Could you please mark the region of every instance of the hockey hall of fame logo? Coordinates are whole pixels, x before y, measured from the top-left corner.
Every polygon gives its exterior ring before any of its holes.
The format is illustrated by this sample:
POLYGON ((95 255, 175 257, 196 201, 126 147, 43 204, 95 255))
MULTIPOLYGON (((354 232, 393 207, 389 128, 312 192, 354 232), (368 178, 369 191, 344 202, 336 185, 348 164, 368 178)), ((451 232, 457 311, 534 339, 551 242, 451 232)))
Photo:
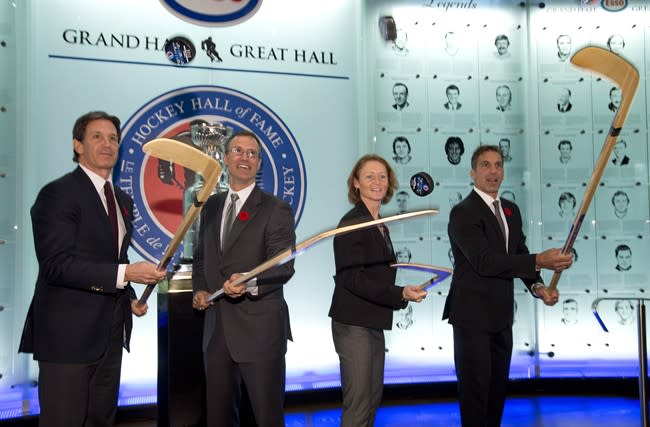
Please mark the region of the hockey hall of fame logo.
MULTIPOLYGON (((120 155, 113 174, 114 183, 134 199, 132 245, 141 256, 153 262, 160 260, 183 218, 183 201, 185 190, 193 185, 196 179, 195 172, 178 165, 145 155, 142 148, 145 143, 156 138, 168 138, 191 144, 190 123, 196 120, 202 120, 210 124, 219 122, 235 131, 246 130, 255 133, 262 143, 262 166, 256 177, 256 183, 261 189, 282 199, 291 205, 297 225, 303 210, 306 197, 306 179, 303 159, 295 138, 282 120, 269 108, 257 99, 236 90, 214 86, 191 86, 170 91, 150 101, 136 112, 123 126, 120 155)), ((183 249, 179 247, 172 262, 177 262, 183 249)))
POLYGON ((159 0, 166 9, 179 18, 186 21, 197 25, 217 27, 218 26, 228 26, 237 24, 251 18, 259 9, 263 0, 225 0, 217 1, 195 0, 159 0))

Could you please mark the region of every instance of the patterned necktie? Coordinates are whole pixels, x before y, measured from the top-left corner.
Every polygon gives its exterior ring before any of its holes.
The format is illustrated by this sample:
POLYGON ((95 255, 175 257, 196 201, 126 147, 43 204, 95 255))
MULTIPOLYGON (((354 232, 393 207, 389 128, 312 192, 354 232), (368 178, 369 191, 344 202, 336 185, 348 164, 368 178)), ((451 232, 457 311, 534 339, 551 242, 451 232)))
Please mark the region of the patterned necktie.
POLYGON ((222 239, 221 244, 222 249, 226 240, 227 242, 228 235, 231 229, 235 219, 236 213, 236 202, 239 198, 238 193, 232 193, 230 196, 231 200, 230 204, 227 210, 226 215, 223 226, 222 239))
POLYGON ((119 251, 119 237, 118 222, 116 208, 116 204, 113 191, 110 183, 107 180, 104 185, 104 193, 106 198, 107 206, 108 216, 112 231, 116 247, 119 251))
POLYGON ((495 215, 502 233, 505 241, 506 238, 506 232, 505 225, 502 218, 499 200, 495 200, 493 203, 495 210, 495 215))

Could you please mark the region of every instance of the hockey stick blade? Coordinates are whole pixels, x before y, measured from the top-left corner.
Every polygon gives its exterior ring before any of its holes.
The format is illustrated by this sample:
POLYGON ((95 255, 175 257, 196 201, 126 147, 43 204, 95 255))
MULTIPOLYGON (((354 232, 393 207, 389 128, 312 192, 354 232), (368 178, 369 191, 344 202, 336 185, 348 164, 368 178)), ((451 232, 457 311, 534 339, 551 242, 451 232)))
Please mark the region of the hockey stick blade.
POLYGON ((425 272, 433 275, 434 276, 418 286, 418 289, 423 290, 427 290, 443 281, 453 273, 452 269, 425 264, 413 263, 396 263, 391 265, 391 267, 425 272))
MULTIPOLYGON (((200 174, 204 180, 203 187, 196 193, 196 202, 189 207, 181 223, 178 227, 163 256, 158 262, 157 269, 162 270, 166 269, 173 256, 180 245, 187 231, 195 221, 203 204, 209 197, 221 176, 221 167, 218 161, 199 150, 187 144, 172 139, 160 138, 145 143, 142 150, 148 155, 180 165, 200 174)), ((138 301, 138 305, 144 305, 156 286, 148 285, 138 301)))

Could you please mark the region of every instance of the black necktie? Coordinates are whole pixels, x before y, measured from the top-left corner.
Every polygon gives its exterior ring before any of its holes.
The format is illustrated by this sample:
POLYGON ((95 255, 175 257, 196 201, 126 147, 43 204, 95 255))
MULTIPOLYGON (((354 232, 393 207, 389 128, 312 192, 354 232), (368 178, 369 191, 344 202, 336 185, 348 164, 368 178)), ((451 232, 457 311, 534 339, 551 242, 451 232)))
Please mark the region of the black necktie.
POLYGON ((116 205, 113 191, 110 182, 106 181, 104 185, 104 193, 106 198, 108 215, 109 220, 113 234, 114 241, 119 252, 119 235, 117 214, 116 209, 116 205))
POLYGON ((223 247, 226 240, 234 222, 236 213, 236 202, 239 198, 238 193, 233 193, 230 195, 231 201, 227 211, 223 226, 224 227, 222 235, 221 245, 223 249, 223 247))
POLYGON ((495 200, 493 203, 495 210, 495 215, 502 233, 504 238, 505 241, 506 239, 506 230, 505 225, 502 218, 499 200, 495 200))

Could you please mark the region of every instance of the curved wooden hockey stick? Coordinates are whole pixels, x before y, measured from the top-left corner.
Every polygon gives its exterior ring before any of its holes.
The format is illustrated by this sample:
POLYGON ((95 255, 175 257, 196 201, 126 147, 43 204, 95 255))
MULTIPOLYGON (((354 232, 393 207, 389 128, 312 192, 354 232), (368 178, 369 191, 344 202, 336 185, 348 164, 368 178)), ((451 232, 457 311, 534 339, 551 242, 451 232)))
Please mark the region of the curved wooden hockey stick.
MULTIPOLYGON (((214 189, 221 175, 221 167, 218 161, 199 150, 187 144, 172 139, 160 138, 147 142, 143 147, 143 151, 151 156, 180 165, 200 174, 204 180, 203 186, 196 195, 196 199, 185 215, 182 222, 177 229, 163 256, 159 261, 157 267, 159 271, 165 270, 182 241, 184 236, 197 217, 203 204, 208 198, 214 189)), ((138 305, 145 304, 156 285, 148 285, 138 301, 138 305)))
POLYGON ((434 275, 429 279, 416 287, 421 290, 427 290, 432 287, 443 281, 453 273, 452 269, 444 267, 440 267, 426 264, 412 263, 397 263, 391 265, 391 267, 421 271, 434 275))
MULTIPOLYGON (((405 213, 351 225, 341 227, 325 231, 301 242, 294 247, 281 252, 253 269, 237 279, 232 284, 237 285, 243 283, 272 268, 283 264, 302 254, 308 249, 327 238, 342 234, 367 228, 380 224, 413 218, 421 216, 432 215, 439 213, 439 211, 434 209, 429 209, 405 213)), ((211 295, 207 300, 212 301, 223 294, 223 287, 211 295)))
MULTIPOLYGON (((626 119, 636 93, 639 83, 639 74, 634 66, 619 56, 605 49, 594 47, 586 47, 575 53, 571 60, 573 64, 588 71, 591 71, 604 77, 611 81, 621 89, 622 95, 620 106, 614 118, 596 165, 588 183, 579 209, 573 222, 568 236, 562 250, 563 255, 570 253, 592 199, 603 173, 622 127, 626 119)), ((548 287, 550 291, 555 290, 562 272, 554 272, 548 287)))

